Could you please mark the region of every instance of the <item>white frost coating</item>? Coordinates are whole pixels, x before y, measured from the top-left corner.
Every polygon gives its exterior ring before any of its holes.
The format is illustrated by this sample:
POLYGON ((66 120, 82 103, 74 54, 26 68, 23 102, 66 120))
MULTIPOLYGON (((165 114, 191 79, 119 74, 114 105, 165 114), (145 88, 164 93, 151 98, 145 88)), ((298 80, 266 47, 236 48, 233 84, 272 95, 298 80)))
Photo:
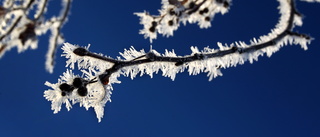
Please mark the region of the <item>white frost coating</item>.
MULTIPOLYGON (((66 83, 72 85, 73 79, 80 76, 78 76, 73 74, 71 70, 67 70, 60 78, 57 83, 54 83, 46 82, 45 85, 53 89, 49 89, 44 92, 44 97, 49 101, 51 101, 51 109, 55 112, 53 113, 58 113, 61 109, 62 104, 63 105, 64 103, 68 111, 71 109, 73 104, 79 103, 82 108, 83 106, 87 110, 92 107, 92 109, 93 107, 95 112, 99 122, 100 122, 103 117, 104 113, 104 108, 105 104, 109 101, 111 102, 110 98, 112 93, 111 91, 112 89, 111 84, 105 85, 101 84, 100 81, 93 83, 87 85, 88 93, 88 95, 84 97, 78 95, 76 89, 75 89, 69 94, 65 96, 62 96, 62 92, 59 88, 59 87, 62 83, 66 83)), ((92 70, 88 71, 82 70, 84 74, 84 79, 89 80, 93 79, 99 72, 93 71, 92 70)), ((110 78, 110 83, 114 83, 117 82, 114 78, 110 78)))
POLYGON ((46 3, 47 5, 47 0, 36 0, 35 3, 37 9, 35 11, 34 18, 38 18, 40 15, 43 10, 43 14, 44 13, 47 11, 47 7, 46 3))
POLYGON ((150 23, 154 21, 158 21, 159 20, 155 20, 152 16, 150 16, 148 12, 144 11, 146 12, 140 13, 136 13, 134 14, 140 17, 140 24, 143 24, 144 25, 144 29, 141 29, 139 32, 139 34, 145 35, 144 36, 145 39, 149 38, 151 43, 152 43, 152 40, 157 38, 157 34, 155 33, 150 33, 150 32, 149 28, 153 25, 150 23))
MULTIPOLYGON (((67 59, 66 63, 66 67, 70 67, 71 69, 75 69, 75 65, 77 65, 78 69, 89 69, 91 66, 91 69, 95 69, 100 71, 104 71, 106 68, 110 68, 113 64, 114 63, 110 63, 93 58, 84 56, 85 57, 78 56, 75 54, 73 52, 74 49, 78 48, 78 46, 75 46, 69 43, 64 43, 64 46, 62 47, 63 53, 61 56, 65 56, 67 59)), ((90 45, 86 47, 87 51, 89 49, 90 45)), ((101 53, 100 55, 102 55, 101 53)))
POLYGON ((60 30, 64 23, 66 23, 67 19, 67 15, 66 17, 68 5, 70 1, 71 0, 62 0, 62 8, 58 17, 53 17, 51 20, 51 22, 42 26, 42 30, 39 30, 38 33, 42 33, 46 31, 48 29, 50 29, 51 33, 51 36, 49 40, 49 45, 48 50, 46 56, 46 63, 45 61, 46 70, 50 73, 52 73, 54 68, 54 57, 57 46, 61 45, 64 41, 65 40, 60 37, 62 37, 60 31, 60 30), (50 24, 50 28, 46 27, 49 25, 47 24, 50 24))
MULTIPOLYGON (((307 45, 313 40, 293 35, 286 35, 280 39, 279 35, 287 29, 290 13, 290 6, 286 0, 277 0, 280 2, 279 11, 281 16, 278 23, 274 29, 267 35, 252 39, 249 45, 241 41, 226 45, 228 44, 217 43, 217 49, 206 47, 202 50, 200 50, 196 47, 191 47, 191 52, 189 55, 179 56, 175 54, 174 50, 171 51, 167 50, 162 54, 153 49, 148 52, 144 50, 137 50, 133 47, 125 49, 123 53, 120 53, 121 57, 117 57, 117 60, 126 61, 128 62, 133 60, 137 61, 142 59, 146 59, 152 53, 160 57, 178 58, 187 57, 203 54, 202 59, 190 62, 185 62, 177 66, 175 62, 163 62, 157 61, 129 66, 122 67, 116 72, 112 73, 109 79, 109 84, 105 86, 99 81, 88 85, 89 96, 84 97, 80 97, 74 92, 70 95, 62 98, 59 86, 62 83, 66 83, 71 84, 74 78, 79 76, 74 76, 70 70, 67 70, 61 77, 56 84, 52 84, 46 81, 46 85, 52 88, 51 90, 45 90, 45 98, 52 102, 52 110, 56 113, 61 110, 61 104, 66 104, 67 109, 69 110, 73 104, 78 103, 87 109, 93 107, 97 115, 99 122, 103 116, 104 106, 106 102, 110 101, 112 87, 111 84, 121 82, 116 79, 121 76, 129 77, 132 79, 139 75, 141 76, 145 74, 149 75, 152 79, 154 73, 162 72, 162 76, 168 77, 174 80, 177 73, 187 70, 190 75, 196 75, 202 73, 206 73, 209 78, 209 81, 218 76, 222 76, 221 68, 225 69, 231 67, 235 67, 239 64, 240 66, 246 62, 254 63, 252 62, 257 61, 259 57, 265 55, 269 57, 274 53, 280 50, 283 46, 290 45, 299 45, 305 50, 307 50, 307 45), (243 50, 259 44, 263 44, 270 41, 274 41, 274 45, 250 51, 242 52, 243 50), (227 55, 215 57, 210 57, 212 54, 227 50, 233 49, 235 46, 238 52, 236 52, 227 54, 227 55)), ((97 77, 107 69, 111 68, 114 64, 110 62, 104 61, 87 56, 79 56, 73 53, 74 50, 79 47, 68 43, 65 43, 63 47, 63 54, 67 59, 67 65, 65 66, 75 70, 76 65, 83 73, 86 80, 91 80, 97 77)), ((292 28, 296 25, 302 25, 302 21, 300 16, 294 15, 292 28)), ((173 5, 166 4, 167 1, 163 0, 163 7, 169 7, 173 5)), ((167 33, 171 32, 160 27, 159 25, 159 30, 167 33)), ((183 10, 183 5, 179 5, 177 10, 183 10)), ((146 18, 145 23, 152 18, 146 18)), ((163 20, 169 20, 170 18, 163 18, 163 20)), ((136 13, 141 15, 147 13, 136 13)), ((89 46, 84 48, 89 50, 89 46)))
POLYGON ((73 107, 70 104, 70 102, 66 96, 64 98, 61 94, 61 92, 59 89, 59 85, 62 83, 69 82, 70 85, 74 77, 76 77, 72 72, 71 70, 66 70, 68 71, 64 72, 62 76, 60 76, 60 78, 57 83, 53 84, 47 81, 46 83, 45 81, 45 85, 52 88, 53 89, 46 90, 44 93, 44 97, 49 101, 51 101, 51 110, 55 111, 54 112, 54 113, 58 113, 61 109, 61 105, 64 104, 66 104, 66 109, 67 107, 68 111, 73 107))
MULTIPOLYGON (((157 73, 162 70, 162 76, 169 77, 174 80, 177 73, 182 72, 187 69, 190 75, 196 75, 204 72, 208 73, 209 80, 222 75, 220 68, 225 68, 234 67, 247 61, 253 64, 253 61, 257 61, 259 56, 263 56, 265 54, 269 57, 274 53, 278 51, 282 46, 288 45, 299 44, 303 49, 307 49, 306 45, 310 43, 310 41, 300 37, 292 36, 285 36, 282 40, 277 42, 277 44, 263 49, 247 53, 238 54, 238 52, 221 57, 209 58, 202 60, 186 63, 180 66, 176 66, 174 62, 154 62, 148 63, 125 67, 121 69, 119 74, 123 75, 132 79, 136 77, 140 72, 140 76, 146 74, 151 76, 149 77, 153 77, 153 73, 157 73)), ((81 70, 81 68, 88 69, 93 68, 101 70, 112 67, 112 63, 110 63, 89 57, 84 57, 76 56, 72 51, 77 47, 65 42, 65 46, 63 48, 66 58, 68 58, 67 62, 67 66, 73 69, 76 63, 81 70), (108 65, 100 65, 102 64, 110 64, 108 65)), ((211 49, 207 47, 200 51, 197 47, 191 47, 192 54, 184 56, 186 57, 191 56, 197 53, 208 54, 215 53, 222 50, 227 50, 235 46, 243 48, 250 47, 250 45, 247 45, 243 42, 236 42, 236 43, 224 46, 220 43, 218 43, 219 50, 211 49)), ((124 58, 124 61, 129 61, 146 54, 144 50, 137 51, 132 46, 129 50, 125 50, 124 52, 119 54, 124 58)), ((150 51, 158 56, 169 57, 183 57, 181 56, 177 56, 174 51, 170 51, 166 50, 164 54, 161 54, 155 50, 150 51)), ((252 43, 255 44, 266 41, 254 39, 253 38, 252 43)))
MULTIPOLYGON (((247 53, 240 54, 236 52, 222 57, 210 58, 202 60, 186 63, 180 66, 176 66, 175 63, 167 62, 156 62, 141 64, 134 66, 126 67, 121 69, 121 74, 132 79, 136 77, 139 72, 141 77, 144 74, 150 75, 152 78, 153 73, 157 73, 162 70, 162 76, 170 77, 173 81, 177 73, 182 72, 187 69, 190 75, 196 75, 200 73, 208 73, 209 81, 218 76, 223 76, 219 68, 224 68, 235 67, 239 64, 244 64, 244 62, 248 61, 251 63, 258 61, 258 57, 265 54, 269 57, 274 53, 278 51, 282 46, 288 45, 299 44, 303 49, 307 49, 306 45, 310 43, 310 41, 300 37, 292 36, 287 36, 284 38, 275 45, 259 50, 247 53)), ((246 47, 251 47, 242 42, 238 42, 229 46, 224 46, 220 43, 216 44, 220 46, 219 50, 211 49, 207 47, 200 51, 195 47, 191 47, 192 54, 186 55, 185 57, 194 55, 195 53, 209 54, 218 52, 220 50, 227 50, 234 46, 245 48, 246 47)), ((145 54, 144 50, 136 51, 133 47, 129 50, 125 50, 125 53, 120 55, 125 55, 124 58, 128 59, 127 61, 145 54)), ((154 50, 152 52, 159 56, 168 57, 182 57, 177 55, 173 52, 165 51, 165 54, 161 54, 154 50)), ((257 43, 257 39, 253 39, 253 43, 257 43)))
POLYGON ((52 35, 50 36, 49 45, 48 51, 46 57, 46 69, 51 73, 53 72, 54 58, 55 51, 58 45, 64 43, 60 30, 67 19, 67 15, 69 6, 67 5, 71 3, 71 0, 62 0, 62 8, 58 17, 52 17, 46 20, 44 13, 46 12, 49 0, 26 0, 22 1, 8 0, 4 0, 3 3, 3 8, 1 8, 0 21, 0 39, 1 43, 0 48, 0 57, 2 57, 5 53, 13 48, 17 48, 18 54, 29 49, 36 49, 38 45, 38 36, 45 34, 49 29, 52 35))
POLYGON ((300 1, 311 2, 320 2, 320 0, 302 0, 300 1))
MULTIPOLYGON (((218 13, 224 14, 229 11, 229 6, 225 7, 225 5, 221 3, 216 2, 216 0, 187 0, 189 1, 177 0, 179 1, 178 5, 173 5, 169 4, 168 0, 162 0, 162 6, 159 11, 160 15, 156 16, 152 15, 145 11, 144 12, 134 13, 136 15, 141 18, 139 23, 143 25, 143 29, 141 29, 138 33, 144 35, 145 38, 149 38, 149 39, 152 44, 152 40, 157 38, 157 33, 161 34, 166 37, 173 36, 173 32, 178 29, 181 23, 185 24, 188 22, 192 24, 197 22, 200 28, 206 28, 211 27, 211 20, 213 20, 214 15, 218 13), (202 4, 198 9, 192 8, 196 5, 202 4), (152 22, 157 22, 154 26, 152 22), (196 10, 193 13, 192 10, 196 10)), ((231 0, 225 0, 230 4, 231 0)))

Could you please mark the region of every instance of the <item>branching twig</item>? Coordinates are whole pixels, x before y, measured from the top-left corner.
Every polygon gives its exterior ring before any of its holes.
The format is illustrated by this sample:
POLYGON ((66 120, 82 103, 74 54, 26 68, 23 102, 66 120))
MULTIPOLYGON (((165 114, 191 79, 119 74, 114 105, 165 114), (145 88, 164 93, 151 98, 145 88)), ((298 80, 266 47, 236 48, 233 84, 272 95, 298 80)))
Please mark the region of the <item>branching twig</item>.
POLYGON ((30 48, 32 49, 36 49, 38 45, 38 36, 39 36, 45 33, 49 30, 51 31, 51 37, 49 41, 49 48, 46 61, 46 67, 49 72, 53 71, 54 58, 56 49, 60 43, 61 45, 63 41, 60 40, 62 36, 61 29, 67 19, 68 13, 70 12, 71 2, 73 0, 62 0, 63 6, 60 16, 56 17, 54 16, 49 19, 45 19, 45 13, 48 6, 48 0, 25 0, 27 1, 6 0, 4 7, 0 6, 0 15, 1 27, 2 31, 0 35, 0 58, 8 50, 14 47, 17 47, 19 53, 30 48), (36 10, 33 8, 37 6, 36 10), (29 12, 33 10, 35 12, 29 12))
MULTIPOLYGON (((310 36, 293 31, 294 25, 301 25, 301 14, 296 11, 294 0, 279 0, 280 4, 279 9, 281 15, 278 23, 274 29, 267 35, 262 36, 258 39, 251 40, 250 46, 242 42, 235 42, 229 46, 218 43, 219 50, 212 49, 208 47, 201 51, 196 47, 191 47, 192 54, 184 56, 178 56, 172 51, 167 51, 163 54, 158 53, 155 49, 151 49, 148 53, 143 50, 138 51, 132 48, 119 54, 125 59, 107 57, 102 55, 91 52, 86 48, 79 47, 65 42, 63 48, 63 56, 67 57, 66 66, 72 69, 67 71, 59 78, 57 83, 53 84, 49 82, 44 84, 52 88, 44 92, 45 98, 52 102, 52 109, 55 113, 59 112, 63 103, 65 103, 68 110, 71 108, 70 101, 72 104, 79 103, 87 109, 93 107, 100 122, 103 115, 105 102, 111 101, 112 88, 112 84, 121 82, 117 78, 121 76, 129 77, 133 78, 140 74, 140 76, 147 74, 152 77, 154 73, 162 72, 162 76, 170 77, 173 81, 177 73, 188 70, 190 76, 205 72, 209 76, 209 80, 222 75, 220 69, 225 68, 234 67, 247 61, 251 63, 259 57, 265 54, 269 57, 283 46, 293 44, 300 44, 302 48, 307 49, 307 45, 311 42, 312 38, 310 36), (82 73, 83 71, 83 76, 74 75, 72 71, 76 65, 82 73)), ((214 14, 219 12, 224 13, 228 8, 230 0, 170 0, 168 1, 163 1, 163 4, 160 16, 152 16, 145 12, 136 14, 142 18, 140 22, 144 27, 143 34, 150 36, 150 40, 155 39, 155 33, 157 28, 161 31, 167 31, 162 34, 169 34, 177 29, 172 21, 180 22, 176 20, 190 20, 202 22, 210 22, 209 18, 214 14), (186 15, 189 11, 192 15, 186 15)))
POLYGON ((83 48, 78 48, 74 50, 74 54, 81 56, 87 56, 105 61, 115 64, 110 68, 106 69, 105 73, 99 76, 99 77, 102 82, 106 80, 112 74, 122 68, 125 67, 142 64, 154 62, 173 62, 177 66, 190 62, 214 58, 226 56, 237 52, 238 53, 240 54, 253 52, 267 47, 273 46, 275 45, 285 37, 289 35, 290 36, 296 36, 301 37, 306 39, 310 39, 310 37, 304 34, 301 34, 296 32, 292 32, 292 30, 294 22, 294 16, 296 15, 300 15, 295 8, 294 1, 295 0, 292 0, 287 2, 291 2, 290 16, 287 22, 288 25, 286 27, 283 31, 274 38, 266 42, 259 44, 252 45, 248 47, 245 48, 239 47, 234 46, 226 50, 221 50, 214 53, 202 54, 195 54, 191 56, 183 57, 166 57, 157 55, 151 52, 148 52, 145 56, 144 54, 145 59, 141 59, 137 60, 139 57, 130 61, 123 61, 117 60, 92 53, 89 51, 83 48))

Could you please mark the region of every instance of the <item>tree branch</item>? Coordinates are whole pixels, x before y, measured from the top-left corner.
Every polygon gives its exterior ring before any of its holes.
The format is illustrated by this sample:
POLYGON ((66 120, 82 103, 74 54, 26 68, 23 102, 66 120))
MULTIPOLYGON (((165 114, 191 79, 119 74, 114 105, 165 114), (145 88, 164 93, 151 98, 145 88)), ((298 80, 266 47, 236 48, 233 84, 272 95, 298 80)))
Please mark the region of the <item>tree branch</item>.
POLYGON ((18 52, 24 51, 30 48, 34 49, 37 48, 38 44, 37 36, 39 36, 45 33, 49 30, 51 30, 51 37, 49 43, 49 49, 47 55, 47 59, 46 66, 51 66, 46 69, 50 72, 54 71, 53 70, 54 60, 55 53, 59 44, 62 44, 61 38, 62 36, 61 29, 67 19, 68 14, 70 11, 71 4, 71 0, 61 0, 64 5, 60 12, 60 16, 56 17, 54 16, 47 20, 41 20, 46 18, 44 18, 44 14, 48 5, 49 0, 28 0, 17 2, 7 0, 8 3, 5 4, 3 8, 0 5, 1 22, 3 22, 1 28, 1 32, 0 39, 1 43, 0 48, 0 57, 9 49, 13 47, 17 47, 18 52), (37 7, 34 10, 35 5, 37 7))
POLYGON ((116 72, 122 68, 130 66, 137 65, 154 62, 173 62, 177 66, 179 66, 189 62, 204 60, 212 58, 216 58, 225 56, 236 53, 241 54, 248 53, 260 50, 275 45, 280 41, 287 36, 297 36, 308 40, 311 39, 309 36, 295 32, 291 32, 294 24, 294 15, 300 15, 295 8, 294 0, 289 0, 290 4, 290 15, 287 24, 286 28, 274 38, 270 40, 260 44, 255 44, 245 48, 241 47, 233 46, 226 50, 221 50, 214 53, 203 54, 201 53, 199 54, 197 53, 193 55, 184 57, 170 57, 160 56, 155 54, 151 51, 145 54, 143 59, 137 59, 139 58, 129 61, 122 61, 109 58, 96 54, 92 53, 84 48, 78 48, 74 50, 74 54, 81 56, 86 56, 90 57, 109 62, 115 64, 110 68, 106 69, 104 74, 100 75, 99 77, 102 82, 109 78, 112 74, 116 72))
POLYGON ((52 22, 53 24, 57 22, 59 22, 59 23, 58 27, 51 31, 53 39, 51 41, 50 39, 50 44, 49 49, 47 53, 46 65, 46 69, 51 73, 53 72, 53 67, 55 63, 54 58, 55 58, 55 54, 58 46, 58 39, 60 35, 61 37, 61 29, 66 20, 71 7, 71 0, 67 0, 66 5, 67 3, 66 7, 63 12, 62 15, 61 19, 60 19, 57 21, 52 22))

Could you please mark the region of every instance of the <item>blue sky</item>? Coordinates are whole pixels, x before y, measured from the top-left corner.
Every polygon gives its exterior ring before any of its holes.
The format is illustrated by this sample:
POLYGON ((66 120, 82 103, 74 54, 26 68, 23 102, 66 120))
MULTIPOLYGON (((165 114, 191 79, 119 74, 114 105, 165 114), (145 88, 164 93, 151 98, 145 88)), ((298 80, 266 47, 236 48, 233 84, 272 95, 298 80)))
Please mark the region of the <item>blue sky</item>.
MULTIPOLYGON (((150 137, 176 136, 191 137, 272 137, 313 137, 320 136, 320 89, 319 84, 320 33, 318 12, 320 4, 313 3, 297 2, 297 8, 305 16, 303 26, 294 28, 299 32, 309 34, 315 38, 306 52, 298 46, 286 46, 269 58, 265 56, 260 58, 258 62, 249 63, 233 68, 222 70, 223 76, 209 82, 205 74, 190 76, 186 73, 178 74, 174 82, 157 74, 152 80, 148 76, 138 77, 134 80, 124 77, 119 78, 123 83, 113 85, 114 89, 111 103, 107 103, 104 117, 101 123, 98 123, 93 110, 87 111, 75 104, 69 113, 64 107, 58 114, 54 114, 50 108, 50 103, 43 98, 43 91, 49 88, 44 85, 44 81, 56 82, 58 78, 65 70, 65 58, 61 57, 61 49, 57 51, 56 64, 53 75, 48 73, 44 69, 45 54, 47 50, 48 40, 47 35, 40 37, 39 49, 31 50, 18 54, 14 49, 9 52, 0 60, 1 75, 0 94, 0 136, 69 136, 150 137)), ((73 1, 68 23, 62 29, 67 42, 83 46, 91 45, 90 49, 95 52, 100 52, 110 56, 115 57, 126 48, 133 46, 137 49, 149 49, 150 42, 137 32, 143 27, 139 23, 139 18, 132 14, 146 10, 156 15, 162 1, 149 1, 137 0, 135 1, 97 1, 93 2, 83 1, 73 1)), ((174 33, 174 37, 165 38, 161 36, 153 42, 153 48, 160 52, 166 49, 174 49, 177 54, 181 55, 190 54, 190 46, 198 46, 200 49, 207 46, 216 47, 216 42, 229 43, 240 40, 248 42, 252 38, 269 33, 278 20, 277 1, 262 1, 249 0, 245 1, 233 1, 230 12, 222 16, 218 15, 214 18, 211 29, 201 29, 195 24, 182 26, 174 33)), ((60 5, 58 1, 51 1, 49 11, 60 5)))

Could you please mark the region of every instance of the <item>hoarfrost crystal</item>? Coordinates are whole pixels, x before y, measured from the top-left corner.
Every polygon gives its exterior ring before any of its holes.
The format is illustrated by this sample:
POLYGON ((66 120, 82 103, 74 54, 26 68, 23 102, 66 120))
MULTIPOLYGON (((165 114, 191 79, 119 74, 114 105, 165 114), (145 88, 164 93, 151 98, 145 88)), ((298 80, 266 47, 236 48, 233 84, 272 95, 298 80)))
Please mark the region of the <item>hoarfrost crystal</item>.
MULTIPOLYGON (((94 108, 99 122, 103 116, 105 104, 110 101, 112 86, 110 85, 121 82, 116 79, 122 75, 134 79, 140 72, 140 76, 147 74, 152 78, 154 73, 162 72, 162 76, 171 78, 173 81, 178 73, 188 70, 189 75, 196 75, 202 73, 206 73, 210 80, 218 76, 222 76, 221 70, 243 64, 246 62, 254 63, 261 56, 266 55, 269 57, 286 45, 299 45, 305 50, 307 50, 307 45, 314 39, 307 35, 293 32, 293 27, 302 25, 302 18, 295 8, 294 1, 286 0, 278 0, 280 4, 279 8, 280 18, 276 26, 269 34, 252 39, 249 44, 240 41, 228 44, 217 43, 217 49, 206 47, 200 51, 197 47, 191 47, 191 52, 189 55, 181 56, 175 54, 174 50, 171 51, 167 50, 162 54, 152 48, 147 52, 144 50, 137 50, 133 47, 125 49, 123 53, 120 53, 121 57, 113 58, 89 51, 89 46, 85 47, 76 46, 66 42, 63 47, 63 56, 67 58, 66 66, 72 70, 68 70, 59 78, 57 83, 53 84, 48 82, 44 84, 52 88, 45 91, 44 95, 46 99, 52 102, 51 107, 55 114, 60 111, 64 103, 69 111, 76 102, 88 110, 90 107, 94 108), (74 75, 72 71, 77 68, 82 72, 82 76, 74 75)), ((144 25, 144 29, 140 30, 140 33, 145 35, 151 41, 157 37, 156 32, 170 37, 178 27, 180 22, 198 23, 202 29, 211 26, 210 22, 203 22, 203 19, 207 21, 212 19, 215 13, 223 13, 227 12, 231 0, 202 0, 198 1, 194 0, 163 0, 160 12, 161 16, 152 16, 145 12, 135 14, 141 17, 140 23, 144 25)))
MULTIPOLYGON (((46 82, 45 85, 53 89, 46 90, 44 93, 44 97, 49 101, 51 101, 51 109, 55 112, 53 113, 58 113, 61 109, 61 107, 64 103, 69 112, 72 107, 73 104, 79 103, 81 107, 85 107, 87 111, 90 107, 94 108, 95 112, 99 122, 100 122, 103 117, 104 111, 104 107, 107 102, 111 102, 111 98, 110 98, 112 93, 111 90, 112 88, 110 84, 106 85, 101 84, 99 81, 86 85, 87 91, 88 91, 87 96, 82 96, 77 93, 77 89, 72 89, 72 91, 68 93, 64 94, 62 90, 61 89, 61 85, 65 83, 71 86, 75 78, 79 78, 79 76, 72 74, 72 70, 68 70, 59 78, 57 83, 54 83, 46 82)), ((83 71, 85 76, 82 78, 88 81, 94 78, 97 72, 91 72, 83 71)))
POLYGON ((145 36, 145 38, 149 38, 150 42, 152 42, 152 40, 157 38, 157 33, 161 34, 168 37, 173 35, 173 31, 177 30, 182 22, 185 26, 187 22, 192 24, 197 22, 200 28, 207 28, 211 27, 211 22, 209 22, 213 20, 215 14, 219 13, 224 14, 228 11, 231 1, 232 0, 175 0, 174 2, 169 0, 162 0, 162 7, 159 11, 161 15, 151 15, 146 11, 138 13, 133 13, 140 17, 140 22, 143 26, 139 33, 145 36))
POLYGON ((49 1, 47 0, 22 0, 24 1, 16 0, 3 0, 3 6, 4 7, 0 6, 0 59, 8 51, 13 48, 17 48, 18 53, 24 52, 29 49, 37 49, 38 45, 38 36, 43 35, 50 30, 51 32, 48 51, 46 57, 46 70, 51 73, 53 72, 54 60, 56 50, 58 45, 62 44, 64 40, 60 31, 63 25, 67 20, 67 15, 68 15, 71 3, 71 0, 62 0, 62 7, 61 12, 59 16, 54 16, 48 19, 45 16, 47 9, 49 1))

